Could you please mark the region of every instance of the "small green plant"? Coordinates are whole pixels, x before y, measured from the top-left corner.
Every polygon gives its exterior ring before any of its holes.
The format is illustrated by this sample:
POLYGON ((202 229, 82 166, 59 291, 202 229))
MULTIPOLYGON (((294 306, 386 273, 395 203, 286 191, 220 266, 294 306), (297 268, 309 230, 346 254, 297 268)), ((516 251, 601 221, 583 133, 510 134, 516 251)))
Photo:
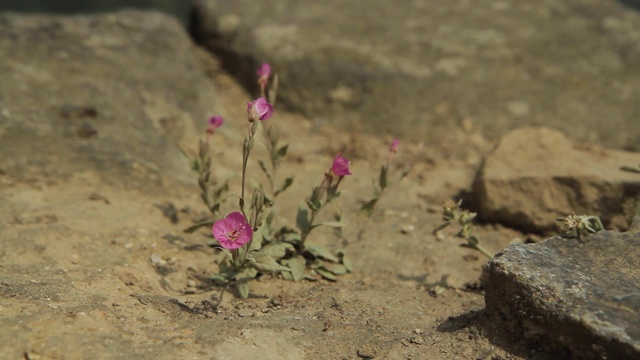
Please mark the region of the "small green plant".
POLYGON ((580 241, 586 235, 598 232, 604 230, 604 227, 599 217, 592 215, 577 215, 573 213, 566 217, 556 219, 562 223, 562 227, 566 234, 578 238, 580 241))
MULTIPOLYGON (((210 220, 195 224, 189 230, 211 224, 212 234, 224 256, 219 262, 219 272, 210 279, 223 285, 223 291, 229 287, 235 288, 241 298, 249 297, 249 282, 264 273, 276 273, 288 280, 298 281, 320 277, 333 281, 352 270, 352 264, 345 251, 339 249, 333 250, 310 241, 312 232, 322 226, 336 228, 344 227, 341 212, 337 206, 331 221, 322 213, 340 197, 340 188, 347 176, 351 176, 350 161, 341 154, 337 154, 323 175, 322 179, 298 208, 295 221, 295 228, 285 226, 272 230, 276 216, 275 208, 282 194, 293 182, 293 177, 287 177, 279 186, 276 176, 278 168, 287 154, 288 144, 282 145, 276 127, 267 122, 273 115, 277 81, 277 77, 273 77, 275 84, 269 87, 271 67, 264 63, 257 73, 261 97, 247 103, 248 130, 243 141, 241 183, 240 194, 238 198, 238 209, 215 221, 210 220), (251 179, 253 194, 250 201, 246 196, 248 192, 248 165, 257 134, 261 127, 265 136, 268 162, 257 160, 268 181, 268 188, 251 179)), ((202 199, 213 217, 217 216, 228 189, 228 183, 217 186, 212 181, 208 139, 222 123, 221 117, 217 122, 210 121, 207 142, 201 142, 199 157, 193 164, 198 173, 202 199)), ((370 203, 370 212, 388 185, 387 176, 392 157, 398 147, 398 139, 391 146, 388 162, 382 168, 374 198, 370 203)), ((409 173, 410 166, 401 174, 400 180, 409 173)))
POLYGON ((200 196, 209 211, 210 214, 185 230, 185 232, 191 233, 201 227, 208 226, 212 226, 214 221, 219 214, 221 206, 227 198, 227 194, 229 190, 228 181, 220 183, 216 181, 212 173, 212 159, 210 153, 210 140, 218 127, 222 126, 224 119, 220 116, 214 116, 209 119, 205 138, 199 140, 199 146, 198 157, 192 161, 191 168, 198 173, 198 185, 200 189, 200 196))
MULTIPOLYGON (((399 140, 395 138, 389 148, 387 159, 386 163, 381 166, 379 176, 373 180, 374 193, 372 198, 363 204, 360 209, 361 214, 369 217, 373 214, 375 207, 387 188, 391 184, 389 180, 389 175, 392 163, 399 146, 399 140)), ((406 165, 396 180, 398 182, 407 176, 411 172, 415 158, 406 165)), ((422 143, 419 147, 421 148, 422 143)))
POLYGON ((478 238, 474 234, 474 229, 471 223, 475 218, 477 214, 461 208, 462 200, 460 200, 456 203, 451 200, 447 200, 443 205, 443 224, 434 229, 433 234, 435 235, 440 231, 452 224, 456 224, 461 227, 454 236, 462 239, 467 242, 459 245, 462 247, 469 248, 480 252, 488 258, 492 259, 494 255, 481 246, 478 238))

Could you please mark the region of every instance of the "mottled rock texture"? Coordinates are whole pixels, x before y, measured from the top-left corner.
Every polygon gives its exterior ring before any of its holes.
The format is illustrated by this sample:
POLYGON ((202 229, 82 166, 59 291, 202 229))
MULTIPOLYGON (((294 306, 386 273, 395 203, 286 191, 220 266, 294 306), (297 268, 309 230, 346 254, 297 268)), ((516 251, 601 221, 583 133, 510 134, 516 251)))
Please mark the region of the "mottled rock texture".
POLYGON ((503 137, 492 152, 485 159, 481 170, 474 183, 473 192, 478 209, 479 219, 488 222, 496 222, 531 232, 542 232, 559 229, 556 219, 571 213, 598 215, 606 225, 625 229, 640 203, 640 174, 621 170, 623 166, 636 166, 640 161, 640 156, 636 153, 606 149, 596 146, 574 146, 565 135, 556 130, 540 127, 514 130, 503 137))
POLYGON ((639 359, 640 353, 640 216, 636 218, 628 232, 606 231, 599 232, 581 242, 577 240, 554 237, 540 243, 511 245, 500 253, 484 268, 483 278, 487 311, 499 321, 503 321, 510 331, 551 351, 560 358, 599 359, 639 359))
POLYGON ((115 14, 96 16, 73 16, 63 17, 29 16, 6 13, 0 15, 0 104, 0 168, 9 174, 46 173, 63 178, 79 171, 96 171, 106 182, 152 190, 169 179, 191 181, 187 161, 180 151, 196 138, 198 130, 204 130, 206 118, 216 111, 215 91, 196 55, 196 48, 178 21, 168 16, 152 12, 125 11, 115 14))
POLYGON ((366 131, 399 134, 417 139, 443 140, 452 127, 473 123, 493 140, 515 127, 527 125, 545 125, 563 130, 574 139, 598 142, 609 147, 638 149, 640 143, 640 65, 640 14, 616 1, 584 0, 501 1, 497 0, 453 1, 356 1, 328 0, 317 2, 290 0, 255 1, 249 0, 197 0, 193 15, 192 32, 197 40, 222 57, 225 65, 249 87, 255 88, 255 70, 261 61, 270 61, 284 84, 279 93, 282 103, 318 121, 350 126, 357 123, 366 131))

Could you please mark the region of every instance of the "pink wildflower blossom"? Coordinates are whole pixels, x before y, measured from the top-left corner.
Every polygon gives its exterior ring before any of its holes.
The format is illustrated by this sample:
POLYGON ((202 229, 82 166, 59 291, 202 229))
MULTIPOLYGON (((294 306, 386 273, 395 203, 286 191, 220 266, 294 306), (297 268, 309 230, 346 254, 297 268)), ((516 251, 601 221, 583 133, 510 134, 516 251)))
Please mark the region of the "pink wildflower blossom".
POLYGON ((337 154, 332 164, 330 171, 336 176, 342 176, 351 175, 350 168, 349 170, 350 161, 343 157, 342 156, 341 154, 337 154))
POLYGON ((395 138, 392 143, 389 150, 392 153, 396 153, 399 144, 399 140, 396 138, 395 138))
POLYGON ((218 128, 223 125, 224 120, 222 116, 212 116, 208 121, 208 126, 212 128, 218 128))
POLYGON ((250 115, 254 114, 258 116, 259 120, 268 120, 271 116, 273 112, 273 108, 264 97, 262 97, 247 103, 247 110, 250 115))
POLYGON ((266 63, 263 63, 259 69, 257 71, 257 75, 258 75, 260 79, 265 79, 265 80, 270 76, 271 70, 270 64, 266 63))
POLYGON ((218 241, 223 248, 231 250, 239 248, 250 241, 253 235, 253 231, 251 227, 247 222, 244 216, 239 212, 232 212, 222 219, 215 222, 212 228, 212 234, 218 241))

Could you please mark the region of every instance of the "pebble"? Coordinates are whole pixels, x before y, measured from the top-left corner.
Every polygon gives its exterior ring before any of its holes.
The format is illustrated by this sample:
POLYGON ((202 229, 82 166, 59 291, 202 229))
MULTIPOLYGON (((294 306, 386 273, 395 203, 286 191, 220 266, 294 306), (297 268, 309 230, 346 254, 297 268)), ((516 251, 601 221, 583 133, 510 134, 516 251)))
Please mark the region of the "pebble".
POLYGON ((400 231, 402 232, 400 233, 407 234, 413 232, 415 229, 414 225, 408 224, 404 224, 406 225, 402 225, 400 231))
POLYGON ((357 355, 361 358, 366 359, 373 359, 376 357, 377 353, 376 349, 373 347, 369 345, 368 345, 361 348, 357 351, 357 355))

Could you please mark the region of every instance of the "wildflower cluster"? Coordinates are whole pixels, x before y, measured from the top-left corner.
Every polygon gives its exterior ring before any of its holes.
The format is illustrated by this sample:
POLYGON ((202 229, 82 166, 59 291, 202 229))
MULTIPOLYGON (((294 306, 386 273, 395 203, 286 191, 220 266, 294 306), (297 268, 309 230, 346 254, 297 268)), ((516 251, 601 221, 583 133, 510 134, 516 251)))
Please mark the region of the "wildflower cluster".
POLYGON ((562 222, 562 227, 565 232, 569 235, 574 236, 581 240, 583 236, 591 233, 595 233, 605 229, 599 217, 592 215, 577 215, 573 213, 568 216, 564 218, 557 218, 558 221, 562 222))
POLYGON ((480 252, 488 258, 492 259, 493 255, 479 244, 479 240, 473 233, 473 227, 470 223, 476 218, 477 214, 461 208, 462 200, 461 200, 456 203, 451 200, 447 200, 443 205, 443 224, 434 229, 433 233, 434 235, 439 231, 456 222, 460 226, 460 230, 453 236, 466 240, 467 241, 459 246, 473 249, 480 252))
POLYGON ((238 210, 230 212, 220 219, 218 213, 228 191, 228 183, 219 185, 213 180, 209 141, 225 120, 218 115, 209 119, 205 138, 200 141, 199 157, 191 164, 198 172, 202 199, 210 211, 210 217, 193 225, 188 231, 207 225, 211 226, 211 232, 225 258, 220 263, 220 273, 210 279, 236 288, 239 295, 245 299, 249 294, 248 282, 262 273, 280 273, 284 278, 297 281, 319 275, 327 279, 335 280, 335 276, 349 272, 351 265, 344 251, 333 251, 307 242, 311 231, 321 226, 340 227, 345 226, 340 220, 318 222, 318 215, 323 209, 340 195, 339 188, 345 177, 351 175, 349 160, 340 154, 336 155, 331 165, 324 174, 319 185, 313 188, 310 195, 296 213, 296 229, 283 227, 274 232, 271 228, 274 217, 275 199, 293 183, 293 177, 286 178, 281 184, 277 185, 276 171, 287 153, 288 144, 281 145, 276 127, 266 122, 273 116, 277 87, 277 76, 271 74, 271 67, 264 63, 257 72, 260 97, 247 103, 248 128, 243 142, 242 159, 241 188, 238 200, 238 210), (268 189, 254 182, 250 201, 248 197, 248 164, 260 127, 264 131, 269 164, 261 160, 257 161, 269 182, 268 189))
MULTIPOLYGON (((362 205, 360 209, 360 213, 368 217, 372 215, 375 207, 387 188, 390 184, 389 179, 389 174, 392 163, 399 146, 399 139, 395 138, 389 148, 386 163, 381 166, 379 176, 373 181, 374 191, 373 197, 362 205)), ((407 176, 412 169, 415 158, 412 161, 405 165, 397 180, 398 182, 407 176)))

